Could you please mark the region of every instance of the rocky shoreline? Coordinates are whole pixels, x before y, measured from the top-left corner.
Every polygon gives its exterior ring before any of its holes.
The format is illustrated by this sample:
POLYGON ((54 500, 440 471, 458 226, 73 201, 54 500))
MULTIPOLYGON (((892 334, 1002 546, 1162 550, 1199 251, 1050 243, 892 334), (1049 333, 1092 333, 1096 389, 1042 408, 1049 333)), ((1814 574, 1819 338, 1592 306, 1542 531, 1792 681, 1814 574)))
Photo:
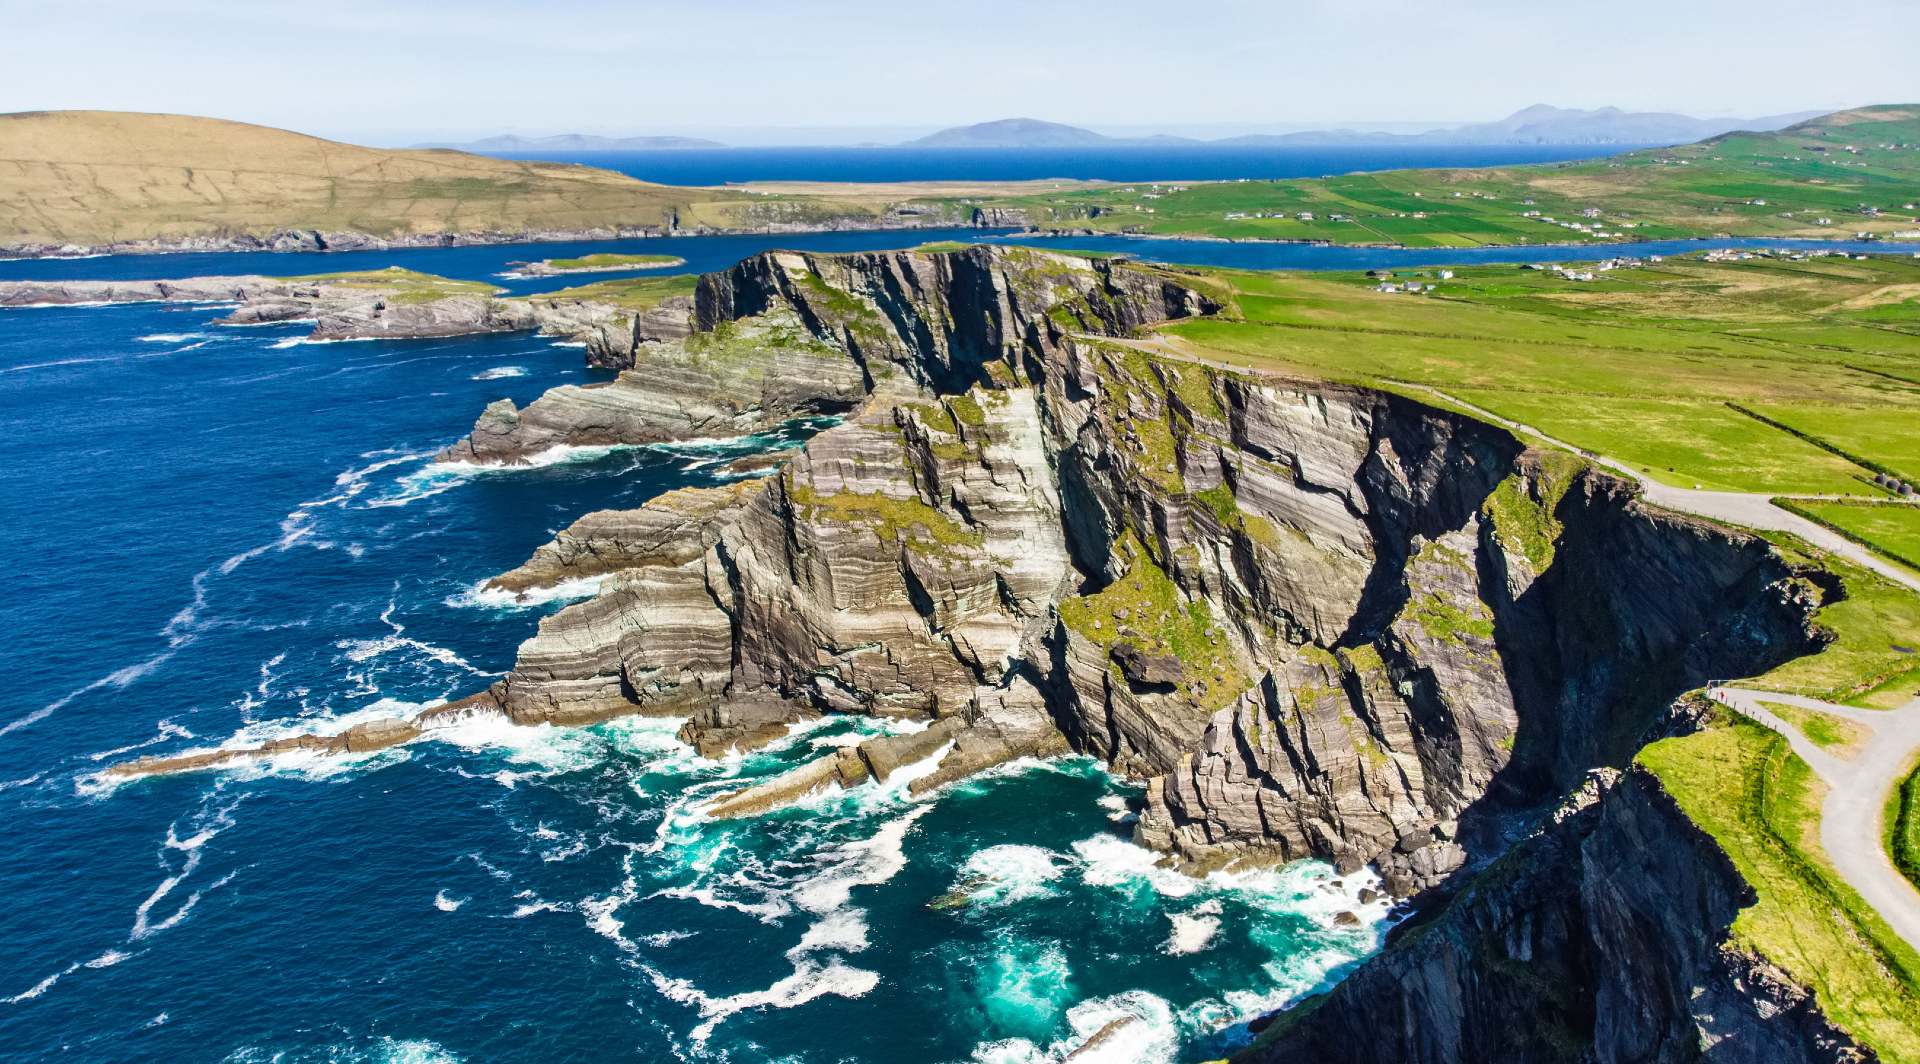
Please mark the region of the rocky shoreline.
MULTIPOLYGON (((1802 991, 1732 958, 1727 923, 1750 889, 1647 776, 1620 770, 1647 736, 1693 727, 1681 695, 1715 676, 1748 675, 1815 648, 1822 593, 1758 538, 1644 506, 1633 485, 1568 455, 1530 450, 1503 429, 1389 393, 1169 361, 1125 342, 1138 328, 1224 309, 1202 282, 1174 269, 980 245, 951 253, 763 254, 701 279, 678 331, 602 346, 619 379, 597 388, 558 387, 524 409, 496 403, 442 459, 510 465, 554 447, 740 435, 801 415, 839 416, 765 479, 667 493, 636 509, 586 515, 493 586, 515 592, 590 578, 600 593, 543 619, 506 677, 483 692, 356 741, 417 738, 449 713, 498 713, 518 723, 580 724, 632 713, 687 718, 680 735, 703 752, 752 747, 816 713, 858 713, 919 722, 919 729, 828 753, 777 778, 708 800, 708 816, 750 816, 823 788, 858 786, 915 765, 915 794, 1020 757, 1079 751, 1148 786, 1134 839, 1190 871, 1320 857, 1346 872, 1371 865, 1421 916, 1331 992, 1276 1021, 1245 1059, 1507 1060, 1684 1059, 1706 1031, 1728 1031, 1786 1061, 1851 1054, 1802 991)), ((121 778, 213 766, 274 751, 255 749, 148 758, 107 769, 121 778)))
POLYGON ((560 229, 378 235, 355 231, 325 231, 296 228, 277 229, 264 235, 244 234, 138 239, 99 245, 24 243, 0 246, 0 259, 71 259, 118 255, 230 252, 316 252, 396 250, 447 247, 586 242, 683 237, 885 231, 970 227, 987 229, 1024 227, 989 221, 992 216, 978 210, 963 218, 911 210, 901 210, 871 218, 842 218, 826 224, 772 221, 750 227, 668 226, 619 226, 560 229))
POLYGON ((658 261, 562 268, 553 266, 547 261, 522 262, 510 263, 507 271, 497 275, 504 279, 533 279, 588 274, 631 272, 646 270, 663 270, 676 268, 687 264, 683 258, 667 256, 658 261))

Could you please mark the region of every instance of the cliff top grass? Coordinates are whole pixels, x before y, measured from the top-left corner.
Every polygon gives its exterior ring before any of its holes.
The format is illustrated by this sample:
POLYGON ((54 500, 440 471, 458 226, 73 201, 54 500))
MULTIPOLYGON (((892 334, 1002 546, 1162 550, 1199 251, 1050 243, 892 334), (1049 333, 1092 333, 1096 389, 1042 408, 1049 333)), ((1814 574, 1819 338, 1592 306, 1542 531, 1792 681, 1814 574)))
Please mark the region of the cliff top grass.
POLYGON ((1791 508, 1915 570, 1920 571, 1920 505, 1909 503, 1855 503, 1813 500, 1789 501, 1791 508))
POLYGON ((1655 774, 1689 818, 1714 837, 1758 897, 1737 915, 1731 930, 1735 944, 1759 949, 1797 981, 1812 988, 1823 1012, 1890 1063, 1920 1061, 1920 1029, 1912 1021, 1920 1012, 1920 959, 1837 874, 1821 853, 1817 839, 1822 786, 1779 735, 1756 724, 1722 715, 1700 733, 1653 743, 1641 752, 1637 761, 1655 774))
POLYGON ((577 257, 542 260, 543 264, 553 269, 566 270, 632 269, 661 268, 683 265, 685 260, 676 256, 652 254, 595 253, 577 257))
POLYGON ((1871 732, 1856 722, 1822 711, 1781 702, 1763 701, 1765 707, 1798 730, 1808 739, 1820 747, 1843 757, 1857 753, 1871 736, 1871 732))
POLYGON ((1897 869, 1916 886, 1920 888, 1920 763, 1916 765, 1889 799, 1883 814, 1886 833, 1886 848, 1897 869))
POLYGON ((1397 280, 1424 273, 1437 289, 1426 295, 1384 294, 1359 271, 1332 273, 1207 271, 1206 278, 1230 289, 1239 315, 1186 320, 1161 327, 1201 360, 1397 389, 1430 402, 1429 386, 1597 453, 1627 461, 1656 479, 1680 486, 1779 494, 1830 494, 1889 499, 1872 481, 1877 467, 1905 468, 1920 448, 1920 261, 1907 256, 1779 258, 1713 261, 1694 255, 1600 273, 1596 282, 1577 282, 1516 265, 1461 267, 1443 281, 1437 269, 1398 272, 1397 280), (1878 321, 1860 321, 1859 309, 1868 303, 1884 314, 1878 321))
POLYGON ((283 280, 342 288, 385 292, 389 301, 397 303, 426 303, 457 296, 492 296, 502 291, 489 283, 446 278, 394 266, 379 270, 351 271, 290 277, 283 280))
POLYGON ((1920 596, 1874 573, 1830 555, 1782 532, 1765 535, 1788 559, 1826 569, 1842 583, 1843 597, 1828 600, 1816 614, 1815 623, 1833 635, 1833 641, 1818 653, 1788 661, 1750 682, 1753 686, 1866 708, 1893 709, 1920 693, 1920 596))
POLYGON ((1721 234, 1832 237, 1863 231, 1885 235, 1919 228, 1912 203, 1920 196, 1920 106, 1900 105, 1839 113, 1773 133, 1735 133, 1679 147, 1643 149, 1596 160, 1499 168, 1406 170, 1296 180, 1107 184, 1013 193, 995 199, 995 206, 1022 208, 1037 225, 1160 234, 1445 248, 1487 245, 1592 243, 1721 234))
POLYGON ((693 295, 697 286, 698 275, 681 274, 675 275, 612 279, 523 297, 527 299, 575 299, 584 301, 608 303, 636 313, 652 309, 669 297, 693 295))

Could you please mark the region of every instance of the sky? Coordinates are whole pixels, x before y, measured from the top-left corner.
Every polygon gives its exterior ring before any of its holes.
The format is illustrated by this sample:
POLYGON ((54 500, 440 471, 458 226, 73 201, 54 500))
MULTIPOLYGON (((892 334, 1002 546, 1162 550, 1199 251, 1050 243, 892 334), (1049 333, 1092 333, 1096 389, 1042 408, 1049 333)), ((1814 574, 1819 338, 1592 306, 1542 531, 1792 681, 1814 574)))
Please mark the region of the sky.
POLYGON ((1533 103, 1745 117, 1920 99, 1920 64, 1913 57, 1914 0, 1267 0, 1135 0, 932 3, 866 0, 626 0, 286 3, 279 0, 89 0, 85 3, 0 1, 0 111, 85 108, 183 113, 238 119, 381 146, 500 133, 695 134, 743 144, 895 140, 947 126, 1024 115, 1123 134, 1157 131, 1209 135, 1335 126, 1437 125, 1494 119, 1533 103))

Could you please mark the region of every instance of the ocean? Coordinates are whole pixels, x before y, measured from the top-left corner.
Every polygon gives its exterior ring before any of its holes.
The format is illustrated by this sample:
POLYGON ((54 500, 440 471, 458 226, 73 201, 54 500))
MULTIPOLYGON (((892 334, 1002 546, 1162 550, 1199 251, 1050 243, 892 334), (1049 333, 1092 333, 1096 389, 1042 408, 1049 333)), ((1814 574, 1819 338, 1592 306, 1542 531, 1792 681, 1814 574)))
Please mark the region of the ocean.
POLYGON ((1009 149, 860 147, 786 147, 666 150, 633 152, 505 153, 499 157, 578 163, 618 171, 644 180, 671 185, 703 186, 752 181, 898 182, 903 181, 1006 181, 1054 178, 1124 181, 1297 178, 1402 168, 1487 166, 1566 161, 1613 154, 1637 147, 1632 145, 1344 146, 1195 146, 1009 149))
MULTIPOLYGON (((694 801, 897 724, 830 718, 753 755, 703 761, 674 737, 678 721, 628 719, 575 730, 471 723, 410 746, 359 757, 290 757, 237 769, 107 785, 101 767, 123 758, 333 727, 475 692, 510 667, 516 646, 559 601, 519 606, 477 591, 582 514, 721 479, 726 460, 804 439, 818 424, 725 443, 575 452, 542 467, 481 471, 432 464, 489 401, 597 379, 578 349, 528 335, 308 344, 305 326, 216 327, 219 306, 135 305, 0 310, 0 550, 17 624, 0 657, 11 685, 0 713, 0 943, 0 1059, 342 1061, 758 1060, 896 1062, 1053 1060, 1119 1015, 1143 1019, 1127 1049, 1136 1061, 1214 1059, 1246 1038, 1244 1021, 1324 984, 1377 948, 1382 927, 1335 925, 1367 880, 1316 863, 1196 881, 1161 869, 1128 836, 1139 789, 1084 758, 1014 765, 917 801, 890 787, 834 794, 759 819, 713 824, 690 813, 694 801)), ((769 247, 845 251, 1008 236, 969 232, 891 232, 346 253, 173 255, 0 263, 0 278, 128 278, 403 266, 489 280, 515 260, 621 248, 668 249, 703 271, 769 247)), ((1056 242, 1172 261, 1343 268, 1421 261, 1528 261, 1543 249, 1434 253, 1076 237, 1056 242)), ((562 287, 580 278, 499 282, 516 293, 562 287)))

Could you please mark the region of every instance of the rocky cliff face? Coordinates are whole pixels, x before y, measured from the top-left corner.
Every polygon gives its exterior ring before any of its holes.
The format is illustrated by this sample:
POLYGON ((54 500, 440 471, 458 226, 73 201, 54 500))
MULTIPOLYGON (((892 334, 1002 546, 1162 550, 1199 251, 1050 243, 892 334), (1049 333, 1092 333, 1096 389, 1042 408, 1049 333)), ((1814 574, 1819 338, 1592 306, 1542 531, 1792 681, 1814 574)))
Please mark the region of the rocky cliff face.
POLYGON ((489 464, 517 464, 555 446, 599 445, 752 434, 801 416, 845 413, 885 386, 961 392, 997 365, 1007 374, 1028 346, 1050 350, 1074 332, 1121 333, 1143 324, 1207 311, 1208 300, 1154 273, 1105 262, 982 246, 950 255, 903 252, 832 256, 782 252, 759 255, 699 281, 689 334, 636 325, 624 352, 617 335, 602 343, 599 363, 627 371, 609 384, 555 389, 523 410, 506 403, 490 406, 469 437, 448 450, 443 458, 489 464))
POLYGON ((1375 863, 1398 894, 1413 895, 1504 849, 1517 818, 1566 792, 1591 765, 1622 763, 1670 696, 1711 676, 1749 673, 1810 646, 1806 594, 1761 542, 1640 507, 1626 485, 1567 458, 1530 454, 1503 431, 1378 392, 1242 376, 1154 357, 1111 336, 1212 305, 1167 272, 1014 250, 979 248, 953 255, 759 256, 700 282, 690 340, 646 343, 618 384, 558 390, 522 411, 491 410, 457 455, 512 457, 559 443, 626 442, 748 430, 797 413, 848 412, 774 478, 725 493, 677 492, 632 515, 592 516, 502 586, 612 571, 601 597, 548 618, 494 698, 517 719, 580 720, 633 711, 688 713, 752 691, 818 710, 968 718, 1012 697, 1079 748, 1151 783, 1138 837, 1195 865, 1319 856, 1349 868, 1375 863), (650 548, 656 527, 681 527, 673 555, 650 548), (626 527, 590 552, 567 546, 626 527))
POLYGON ((1820 1062, 1872 1059, 1823 1017, 1809 995, 1759 959, 1728 944, 1728 928, 1753 895, 1722 851, 1684 816, 1650 773, 1600 770, 1529 837, 1428 920, 1396 932, 1396 942, 1325 995, 1281 1016, 1272 1030, 1236 1060, 1244 1063, 1310 1060, 1420 1064, 1445 1062, 1684 1061, 1820 1062))
POLYGON ((1300 1021, 1281 1044, 1357 1060, 1353 1033, 1392 1023, 1405 1059, 1562 1059, 1628 1046, 1650 1029, 1676 1047, 1705 1005, 1672 988, 1713 985, 1774 1039, 1815 1046, 1807 1013, 1757 1006, 1752 978, 1709 970, 1739 885, 1722 860, 1658 927, 1667 868, 1703 854, 1699 835, 1641 779, 1530 839, 1529 831, 1596 766, 1621 765, 1676 694, 1714 675, 1748 675, 1813 646, 1811 589, 1758 540, 1641 506, 1629 486, 1568 456, 1530 452, 1502 430, 1378 391, 1241 374, 1155 355, 1127 335, 1144 324, 1218 309, 1201 282, 1166 270, 984 246, 955 254, 762 255, 700 281, 687 336, 634 341, 631 368, 603 388, 559 388, 522 410, 498 405, 448 457, 511 462, 556 445, 740 434, 802 413, 842 415, 769 478, 670 493, 637 510, 588 515, 496 585, 517 592, 583 579, 600 580, 599 596, 546 617, 507 677, 470 703, 530 724, 648 713, 688 717, 683 736, 708 751, 763 742, 806 714, 848 711, 927 721, 926 729, 831 754, 774 781, 714 800, 712 815, 746 815, 828 785, 850 786, 923 761, 919 791, 1015 757, 1078 749, 1148 782, 1137 838, 1190 867, 1320 856, 1348 869, 1375 864, 1394 893, 1449 905, 1431 933, 1393 945, 1300 1021), (1508 1029, 1508 1009, 1555 1018, 1537 1051, 1508 1029), (1542 982, 1528 974, 1534 962, 1572 966, 1542 982), (1609 964, 1650 971, 1603 979, 1609 964))

